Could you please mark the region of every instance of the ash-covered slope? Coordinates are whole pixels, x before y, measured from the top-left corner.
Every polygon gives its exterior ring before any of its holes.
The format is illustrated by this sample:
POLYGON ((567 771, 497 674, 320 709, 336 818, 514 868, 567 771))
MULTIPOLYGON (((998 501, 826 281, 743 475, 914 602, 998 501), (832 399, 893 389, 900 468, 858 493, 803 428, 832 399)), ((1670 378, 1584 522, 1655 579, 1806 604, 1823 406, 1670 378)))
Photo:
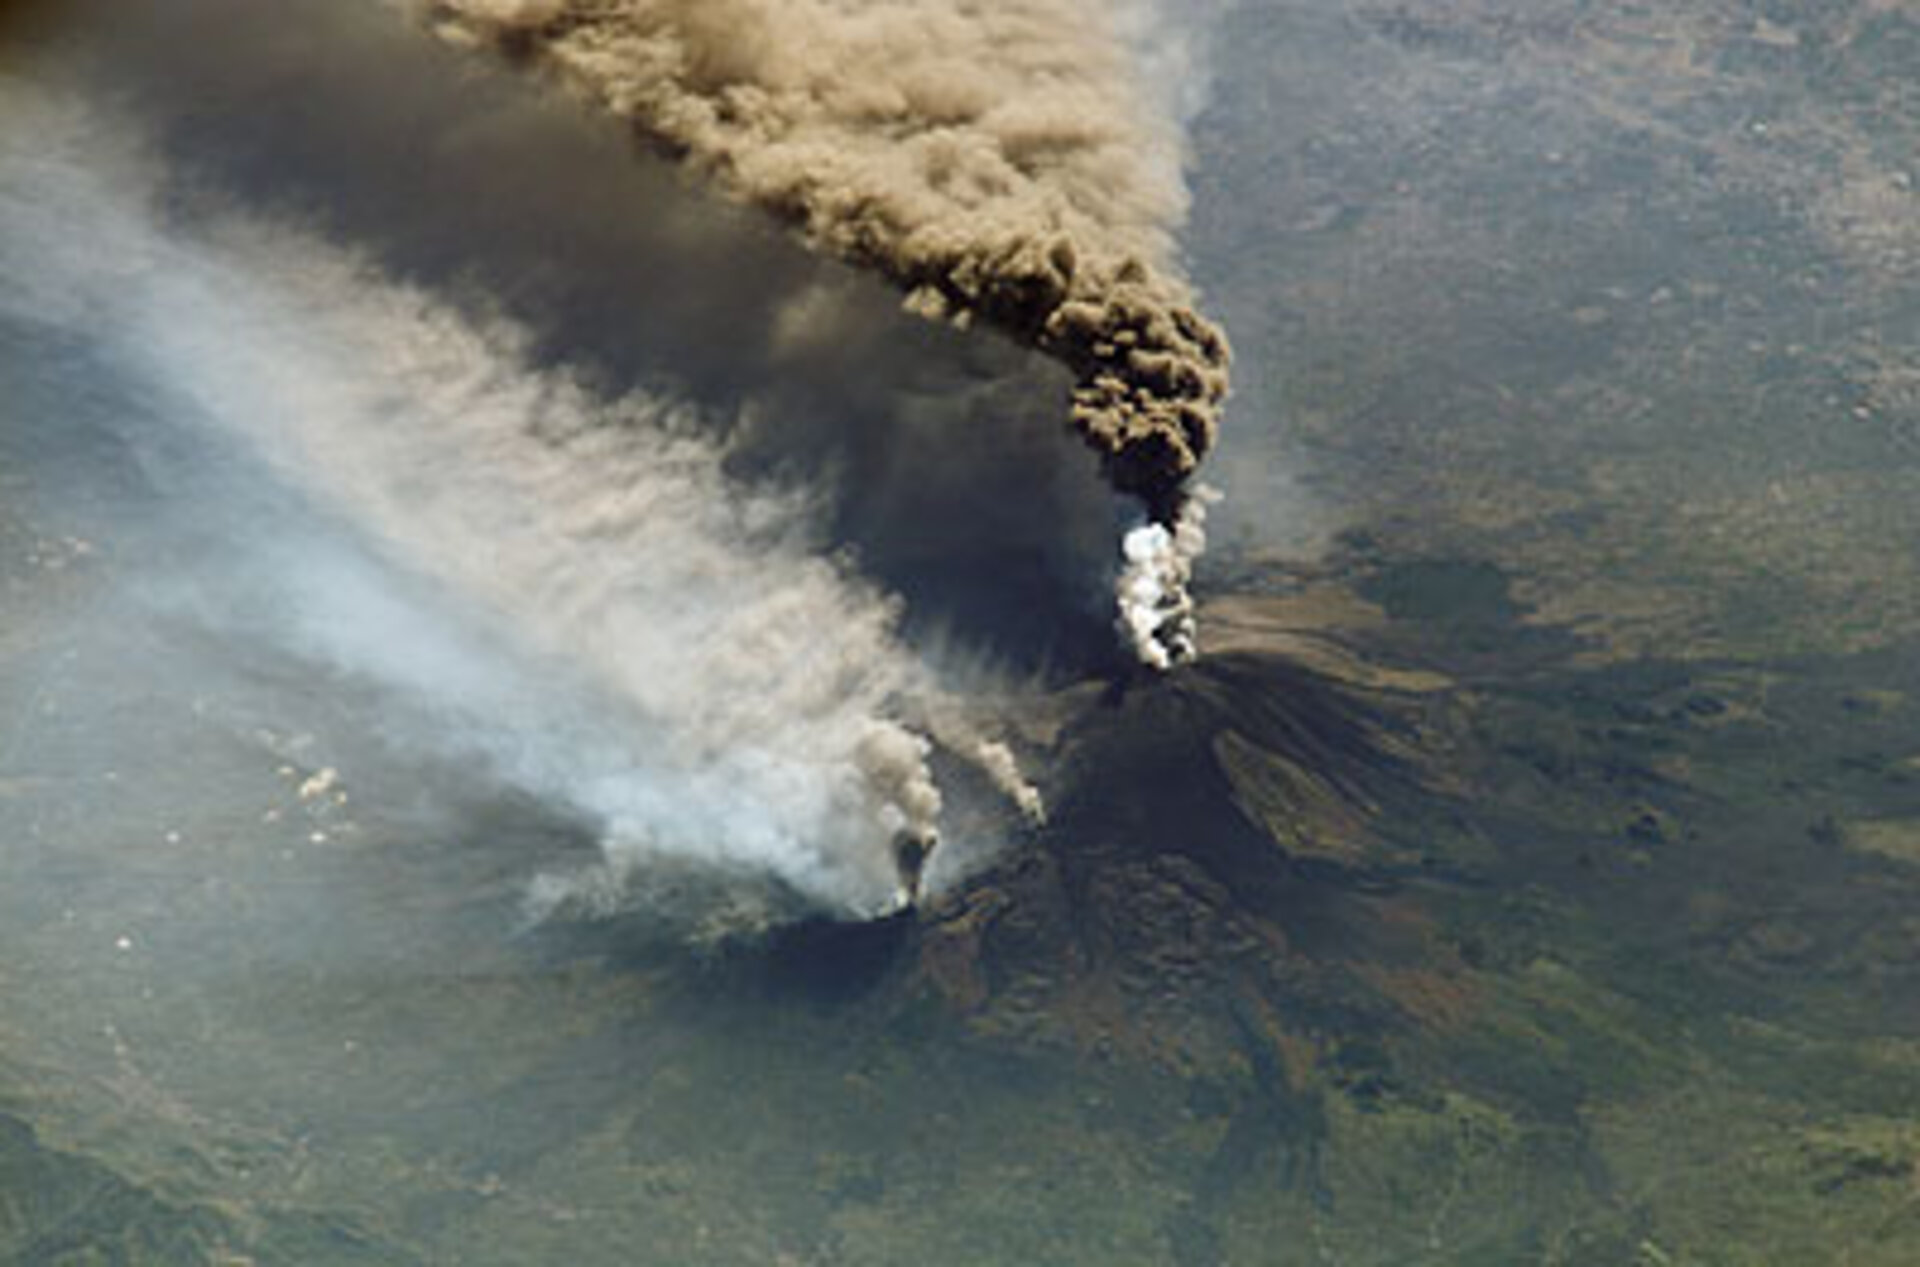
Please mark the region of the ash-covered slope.
POLYGON ((1416 751, 1446 705, 1436 697, 1342 680, 1272 653, 1236 651, 1165 676, 1145 675, 1130 689, 1087 686, 1058 698, 1049 822, 966 886, 887 926, 800 927, 748 956, 782 985, 822 990, 870 1018, 933 1002, 935 1011, 996 1042, 1118 1052, 1184 1068, 1220 1068, 1244 1058, 1249 1023, 1264 1032, 1339 1016, 1364 1030, 1394 1024, 1401 1003, 1367 978, 1381 964, 1429 962, 1435 955, 1423 932, 1402 923, 1401 883, 1422 869, 1388 826, 1404 808, 1434 794, 1416 751))

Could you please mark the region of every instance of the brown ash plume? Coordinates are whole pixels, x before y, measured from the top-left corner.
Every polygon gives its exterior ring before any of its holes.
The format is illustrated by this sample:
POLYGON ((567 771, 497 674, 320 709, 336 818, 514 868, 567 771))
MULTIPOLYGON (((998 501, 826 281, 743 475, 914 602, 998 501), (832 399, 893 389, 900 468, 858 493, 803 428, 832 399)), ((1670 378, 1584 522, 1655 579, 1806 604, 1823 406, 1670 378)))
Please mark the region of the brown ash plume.
POLYGON ((907 291, 909 306, 929 316, 992 325, 1057 357, 1075 376, 1070 416, 1117 488, 1144 501, 1153 520, 1173 528, 1183 517, 1187 482, 1211 445, 1226 392, 1229 351, 1222 333, 1201 314, 1176 266, 1172 234, 1187 209, 1176 135, 1142 106, 1142 88, 1107 13, 1080 0, 1002 0, 982 5, 943 0, 434 0, 429 11, 442 34, 540 67, 737 196, 793 224, 818 247, 880 271, 907 291))

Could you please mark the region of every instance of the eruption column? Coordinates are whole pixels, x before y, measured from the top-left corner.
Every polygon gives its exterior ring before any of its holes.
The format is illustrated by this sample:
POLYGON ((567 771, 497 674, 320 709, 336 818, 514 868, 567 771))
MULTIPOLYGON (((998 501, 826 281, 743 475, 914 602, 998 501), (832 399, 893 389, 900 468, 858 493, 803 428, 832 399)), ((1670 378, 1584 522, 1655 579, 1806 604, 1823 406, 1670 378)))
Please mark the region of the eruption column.
POLYGON ((820 249, 878 271, 903 289, 912 310, 963 325, 981 321, 1057 359, 1075 376, 1067 413, 1115 488, 1144 502, 1151 527, 1127 541, 1121 619, 1142 659, 1161 668, 1193 653, 1191 604, 1183 591, 1202 538, 1188 485, 1213 440, 1228 387, 1229 345, 1201 313, 1177 267, 1174 234, 1188 209, 1177 130, 1149 108, 1138 70, 1104 11, 1082 0, 431 0, 426 11, 443 37, 494 48, 516 63, 538 66, 695 172, 790 224, 820 249))

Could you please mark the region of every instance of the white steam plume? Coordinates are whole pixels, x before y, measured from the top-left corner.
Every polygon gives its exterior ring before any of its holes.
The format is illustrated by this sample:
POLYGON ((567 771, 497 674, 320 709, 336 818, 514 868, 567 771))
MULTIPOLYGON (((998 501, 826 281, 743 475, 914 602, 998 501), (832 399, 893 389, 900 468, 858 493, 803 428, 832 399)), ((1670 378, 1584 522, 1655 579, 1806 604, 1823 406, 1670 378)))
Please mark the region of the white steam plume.
POLYGON ((1123 542, 1125 562, 1116 586, 1120 630, 1142 663, 1163 671, 1198 656, 1196 612, 1189 588, 1195 562, 1204 551, 1206 509, 1219 495, 1203 485, 1195 490, 1172 527, 1150 522, 1128 531, 1123 542))
POLYGON ((191 424, 246 443, 298 495, 345 520, 387 563, 376 574, 269 521, 256 525, 262 551, 285 566, 252 615, 355 674, 403 692, 432 714, 431 741, 594 818, 603 830, 605 868, 583 877, 549 879, 534 895, 550 906, 599 902, 656 861, 677 859, 775 876, 840 913, 873 914, 912 896, 918 868, 896 868, 902 838, 930 847, 943 805, 926 763, 931 746, 902 719, 938 703, 938 693, 895 635, 896 605, 817 552, 810 499, 789 490, 742 487, 723 471, 724 454, 687 410, 642 395, 607 401, 565 372, 532 370, 511 327, 476 322, 298 229, 236 216, 189 236, 158 222, 141 178, 102 176, 105 130, 72 109, 53 109, 0 83, 0 105, 24 126, 0 136, 0 303, 23 316, 107 343, 191 424))

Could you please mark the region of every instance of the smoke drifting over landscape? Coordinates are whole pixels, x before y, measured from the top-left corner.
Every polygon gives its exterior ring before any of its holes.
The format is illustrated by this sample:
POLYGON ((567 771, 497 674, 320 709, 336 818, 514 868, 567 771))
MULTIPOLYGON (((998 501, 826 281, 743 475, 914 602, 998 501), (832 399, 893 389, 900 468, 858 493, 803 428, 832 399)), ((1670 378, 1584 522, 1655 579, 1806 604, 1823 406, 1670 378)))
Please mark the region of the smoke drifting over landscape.
MULTIPOLYGON (((1173 235, 1187 210, 1178 139, 1169 121, 1157 119, 1109 13, 1071 0, 1012 0, 992 5, 955 5, 944 0, 846 5, 786 0, 435 0, 428 9, 444 34, 544 66, 645 137, 838 256, 876 268, 906 290, 910 309, 964 323, 978 318, 1046 351, 1073 372, 1071 418, 1117 488, 1140 498, 1167 535, 1198 543, 1198 524, 1185 525, 1189 481, 1212 442, 1227 389, 1228 344, 1200 313, 1177 269, 1173 235)), ((1162 666, 1194 652, 1183 566, 1172 549, 1129 546, 1129 569, 1154 568, 1165 608, 1140 608, 1144 585, 1122 590, 1122 627, 1147 662, 1162 666)))
POLYGON ((995 698, 1029 676, 1111 667, 1114 586, 1129 652, 1160 668, 1194 653, 1188 582, 1205 502, 1188 488, 1224 394, 1225 344, 1192 310, 1171 237, 1185 210, 1177 136, 1144 107, 1120 38, 1067 5, 877 11, 744 6, 558 12, 441 11, 447 31, 575 67, 622 65, 653 34, 694 60, 655 86, 684 97, 683 137, 625 97, 603 101, 720 188, 803 228, 804 246, 767 218, 714 200, 604 120, 426 38, 404 4, 228 0, 74 2, 44 27, 35 80, 0 78, 12 147, 0 146, 0 319, 88 350, 154 409, 124 430, 136 450, 188 435, 208 452, 166 514, 187 538, 221 544, 141 583, 236 648, 273 645, 391 699, 383 739, 578 815, 603 845, 599 865, 545 874, 530 890, 536 912, 614 910, 686 867, 765 877, 839 914, 870 915, 948 883, 1046 807, 995 719, 995 698), (1145 509, 1127 508, 1095 477, 1097 464, 1145 509), (829 85, 866 82, 864 105, 829 85), (1015 340, 969 333, 974 317, 1015 340))
MULTIPOLYGON (((127 172, 100 174, 111 126, 15 93, 6 95, 9 117, 31 122, 39 151, 33 188, 8 188, 2 316, 108 344, 112 362, 145 383, 189 432, 241 441, 287 491, 348 522, 373 558, 287 518, 249 523, 251 564, 223 583, 224 559, 189 565, 166 584, 242 636, 261 633, 388 689, 435 720, 431 735, 409 735, 587 815, 603 834, 607 871, 540 887, 542 901, 617 891, 625 874, 655 859, 685 857, 777 876, 828 907, 869 914, 894 901, 893 841, 903 835, 932 839, 943 804, 926 765, 932 746, 899 719, 938 700, 938 689, 895 639, 896 606, 816 552, 813 508, 801 493, 740 487, 721 471, 725 450, 702 436, 680 406, 644 397, 603 400, 564 374, 533 370, 512 327, 484 328, 295 228, 239 217, 189 235, 166 229, 127 172), (245 578, 247 601, 225 605, 207 596, 245 578)), ((198 516, 262 498, 203 470, 193 475, 198 516)), ((948 723, 964 761, 1001 758, 961 724, 948 723)))

